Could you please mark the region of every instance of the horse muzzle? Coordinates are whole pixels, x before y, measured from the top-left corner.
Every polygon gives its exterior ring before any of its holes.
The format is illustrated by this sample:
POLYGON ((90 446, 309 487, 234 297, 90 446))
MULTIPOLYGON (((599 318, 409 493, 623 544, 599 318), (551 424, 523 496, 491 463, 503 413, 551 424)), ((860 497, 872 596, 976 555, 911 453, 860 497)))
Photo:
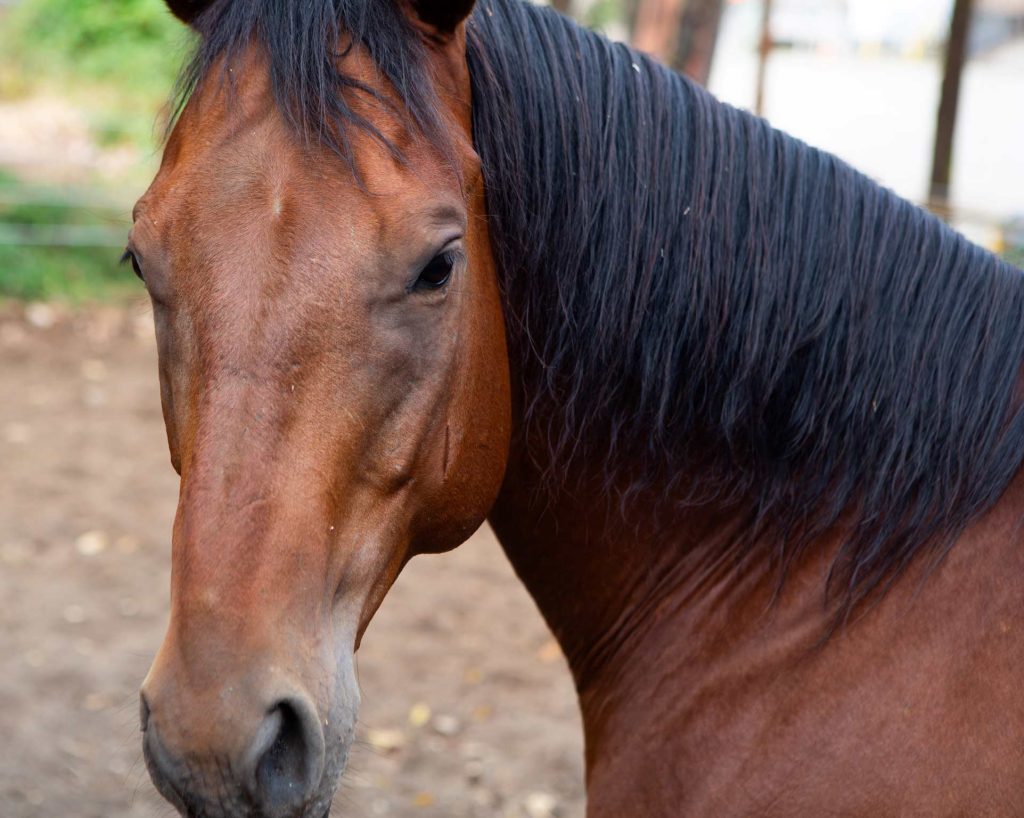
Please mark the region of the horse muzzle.
POLYGON ((199 692, 155 679, 152 671, 141 694, 141 719, 144 757, 156 789, 186 818, 324 818, 345 765, 354 732, 358 695, 355 683, 337 683, 329 704, 320 707, 300 685, 276 679, 270 683, 258 684, 259 672, 249 672, 246 678, 199 692))

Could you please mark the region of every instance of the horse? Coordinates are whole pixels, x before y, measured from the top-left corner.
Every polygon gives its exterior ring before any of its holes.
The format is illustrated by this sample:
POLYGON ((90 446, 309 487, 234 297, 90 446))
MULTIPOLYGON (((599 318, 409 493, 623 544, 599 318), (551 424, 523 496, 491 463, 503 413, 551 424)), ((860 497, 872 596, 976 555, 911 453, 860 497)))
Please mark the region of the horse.
POLYGON ((125 256, 153 300, 163 416, 181 493, 172 533, 169 627, 140 693, 144 756, 155 786, 184 815, 206 818, 320 818, 327 815, 353 740, 359 695, 352 663, 367 625, 404 564, 416 554, 449 551, 487 519, 568 659, 584 720, 587 817, 1024 814, 1024 657, 1022 587, 1024 283, 1020 272, 843 163, 724 103, 648 58, 532 3, 513 0, 168 0, 169 9, 196 32, 197 51, 184 69, 159 172, 136 206, 125 256))

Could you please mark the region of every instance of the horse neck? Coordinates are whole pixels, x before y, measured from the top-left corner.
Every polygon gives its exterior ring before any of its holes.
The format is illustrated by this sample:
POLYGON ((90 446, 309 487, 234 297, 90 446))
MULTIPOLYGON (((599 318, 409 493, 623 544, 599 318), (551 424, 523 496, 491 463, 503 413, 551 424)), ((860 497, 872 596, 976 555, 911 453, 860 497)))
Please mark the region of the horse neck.
MULTIPOLYGON (((1024 475, 1019 474, 1001 501, 965 531, 945 560, 917 559, 881 599, 861 610, 836 634, 824 640, 835 615, 825 605, 825 577, 842 541, 841 529, 817 539, 790 568, 783 586, 763 542, 740 555, 726 547, 746 519, 739 508, 699 508, 666 513, 662 497, 631 496, 628 515, 603 499, 612 494, 599 478, 579 474, 556 482, 550 478, 552 464, 530 453, 517 435, 504 485, 489 519, 511 563, 535 601, 567 658, 578 693, 586 737, 586 763, 591 800, 609 794, 593 789, 594 782, 628 780, 647 764, 669 764, 659 775, 680 776, 695 785, 715 757, 712 747, 737 738, 720 726, 743 731, 742 717, 721 713, 762 713, 780 693, 774 681, 790 672, 828 707, 823 679, 870 680, 877 676, 878 644, 933 668, 963 668, 965 646, 1002 627, 1020 612, 1018 572, 1024 565, 1024 552, 1019 547, 1024 515, 1024 475)), ((718 761, 728 757, 727 747, 718 746, 718 761)))
POLYGON ((585 463, 554 480, 552 467, 516 434, 504 485, 489 519, 511 563, 538 606, 568 660, 581 702, 590 750, 613 698, 629 698, 652 679, 650 669, 656 661, 659 673, 681 674, 695 669, 692 659, 716 642, 729 642, 728 631, 742 629, 770 604, 777 575, 763 560, 736 560, 728 547, 744 517, 737 508, 708 507, 669 511, 659 490, 630 495, 626 512, 617 501, 618 487, 607 485, 604 476, 586 474, 585 463), (672 658, 654 658, 671 645, 672 658))

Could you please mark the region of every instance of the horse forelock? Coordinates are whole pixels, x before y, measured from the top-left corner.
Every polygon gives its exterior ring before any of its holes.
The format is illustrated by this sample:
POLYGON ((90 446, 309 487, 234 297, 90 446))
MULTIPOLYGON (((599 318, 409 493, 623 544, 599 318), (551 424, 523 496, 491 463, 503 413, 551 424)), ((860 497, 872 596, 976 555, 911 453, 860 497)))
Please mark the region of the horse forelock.
POLYGON ((198 34, 197 48, 177 78, 172 124, 196 89, 205 82, 220 81, 231 87, 236 59, 254 44, 264 52, 277 107, 296 134, 308 143, 326 147, 355 170, 354 150, 350 137, 353 127, 370 134, 399 160, 404 158, 399 147, 366 112, 367 103, 399 118, 414 132, 422 135, 446 153, 449 149, 442 107, 432 84, 425 46, 398 3, 388 0, 222 0, 212 4, 191 23, 198 34), (353 46, 365 49, 384 82, 371 84, 345 70, 345 58, 353 46), (400 105, 381 89, 385 83, 400 105))
MULTIPOLYGON (((1024 355, 1024 289, 1019 272, 827 153, 818 151, 725 104, 646 57, 580 27, 551 11, 517 0, 480 0, 467 26, 467 55, 473 88, 473 131, 484 174, 491 236, 505 298, 510 347, 522 373, 527 425, 544 444, 556 480, 582 460, 624 498, 646 485, 662 485, 667 506, 744 501, 751 510, 748 536, 773 541, 783 565, 841 519, 848 534, 833 569, 836 584, 851 606, 883 586, 926 547, 937 552, 1000 497, 1024 459, 1024 417, 1015 392, 1024 355)), ((345 91, 376 96, 339 69, 338 43, 359 42, 395 92, 410 123, 432 140, 443 141, 444 126, 423 43, 393 0, 221 0, 195 21, 201 43, 179 82, 179 107, 221 62, 257 40, 267 53, 277 103, 292 126, 352 163, 347 128, 376 129, 347 102, 345 91)))

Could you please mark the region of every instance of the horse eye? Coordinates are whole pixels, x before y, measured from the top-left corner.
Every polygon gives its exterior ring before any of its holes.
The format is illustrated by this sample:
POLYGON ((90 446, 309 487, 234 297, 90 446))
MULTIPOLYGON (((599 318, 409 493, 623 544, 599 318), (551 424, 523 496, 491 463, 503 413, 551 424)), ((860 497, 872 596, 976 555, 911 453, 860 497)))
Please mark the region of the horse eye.
POLYGON ((434 257, 421 271, 414 285, 414 289, 440 289, 450 280, 455 260, 452 252, 444 252, 434 257))
POLYGON ((120 264, 130 263, 132 269, 135 274, 140 280, 144 280, 140 264, 136 255, 130 249, 126 249, 120 260, 120 264))

